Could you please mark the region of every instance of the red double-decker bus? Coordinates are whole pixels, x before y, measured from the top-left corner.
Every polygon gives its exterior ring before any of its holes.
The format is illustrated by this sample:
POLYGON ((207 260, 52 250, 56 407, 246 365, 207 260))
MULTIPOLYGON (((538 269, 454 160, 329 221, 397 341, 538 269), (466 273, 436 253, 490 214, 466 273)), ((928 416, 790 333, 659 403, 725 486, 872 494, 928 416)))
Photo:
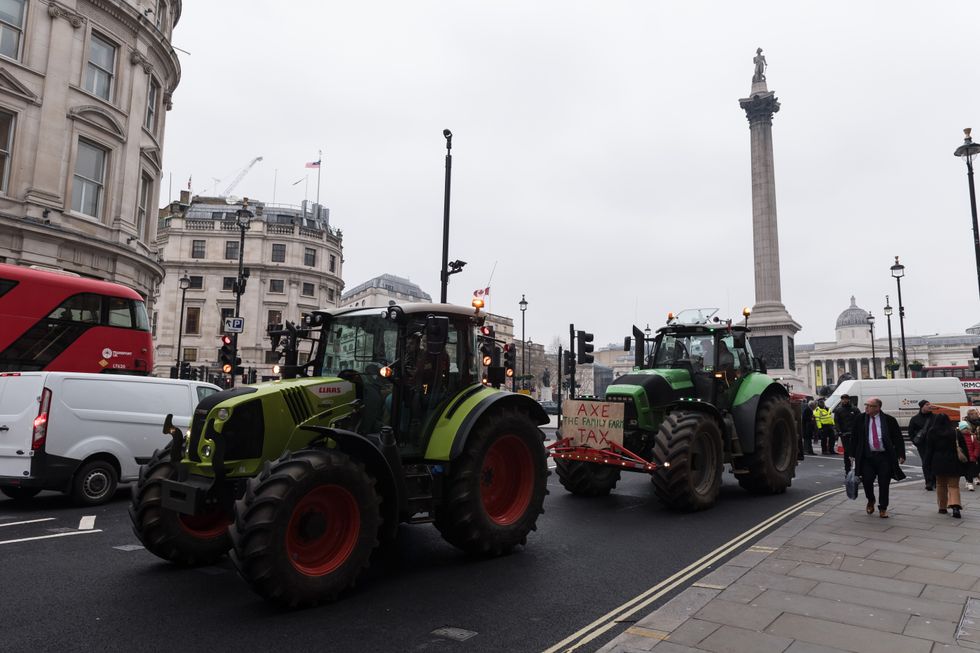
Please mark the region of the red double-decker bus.
POLYGON ((910 370, 912 378, 954 377, 959 379, 966 394, 969 403, 975 405, 980 404, 980 371, 975 371, 972 366, 950 365, 946 366, 927 366, 918 371, 910 370))
POLYGON ((152 341, 145 305, 139 293, 119 284, 80 277, 71 273, 43 270, 0 263, 0 371, 35 371, 44 370, 147 375, 152 369, 152 341))

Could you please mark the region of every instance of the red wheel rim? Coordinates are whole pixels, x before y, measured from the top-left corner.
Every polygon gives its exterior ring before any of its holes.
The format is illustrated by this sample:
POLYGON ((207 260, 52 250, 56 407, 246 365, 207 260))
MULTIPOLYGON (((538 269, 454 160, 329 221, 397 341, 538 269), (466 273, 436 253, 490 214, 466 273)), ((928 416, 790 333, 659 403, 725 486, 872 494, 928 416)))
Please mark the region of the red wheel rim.
POLYGON ((216 507, 205 513, 197 515, 178 514, 178 522, 182 530, 198 539, 209 539, 221 536, 226 533, 230 520, 222 510, 216 507))
POLYGON ((502 526, 509 525, 517 521, 525 512, 530 504, 534 484, 533 461, 530 449, 522 439, 515 435, 505 435, 496 440, 487 452, 481 472, 481 495, 484 508, 491 521, 502 526))
POLYGON ((302 573, 311 576, 322 576, 333 572, 347 560, 354 548, 360 532, 360 516, 356 499, 347 489, 337 485, 321 485, 306 494, 295 507, 289 521, 286 537, 286 551, 292 566, 302 573))

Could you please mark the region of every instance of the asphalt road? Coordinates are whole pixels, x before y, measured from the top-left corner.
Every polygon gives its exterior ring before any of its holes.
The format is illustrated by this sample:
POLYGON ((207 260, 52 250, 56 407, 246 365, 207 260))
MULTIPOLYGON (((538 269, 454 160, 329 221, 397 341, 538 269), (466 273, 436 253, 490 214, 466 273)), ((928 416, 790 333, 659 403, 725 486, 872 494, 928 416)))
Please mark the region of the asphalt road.
MULTIPOLYGON (((611 497, 584 500, 566 493, 552 474, 545 510, 525 549, 496 560, 472 560, 456 551, 429 525, 403 526, 399 538, 399 560, 389 569, 372 570, 356 590, 337 603, 294 613, 274 608, 252 593, 226 560, 216 566, 191 570, 175 568, 142 549, 131 531, 127 512, 129 489, 122 489, 113 502, 95 509, 76 508, 63 496, 46 492, 25 506, 0 498, 0 641, 4 650, 202 650, 435 651, 542 651, 777 512, 811 496, 842 485, 842 458, 812 457, 801 465, 793 485, 783 496, 751 497, 726 473, 720 501, 712 510, 693 514, 669 513, 658 504, 647 476, 626 473, 611 497)), ((630 625, 622 622, 581 650, 594 650, 630 625)), ((914 478, 916 459, 910 459, 906 472, 914 478)))

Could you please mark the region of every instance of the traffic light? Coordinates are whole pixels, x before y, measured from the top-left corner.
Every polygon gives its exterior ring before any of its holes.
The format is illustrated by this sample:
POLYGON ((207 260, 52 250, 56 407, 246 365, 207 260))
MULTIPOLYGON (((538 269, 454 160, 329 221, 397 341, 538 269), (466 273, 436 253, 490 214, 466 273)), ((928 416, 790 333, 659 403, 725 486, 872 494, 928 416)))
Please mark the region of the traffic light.
POLYGON ((221 370, 226 374, 232 374, 234 367, 239 361, 235 361, 233 342, 230 336, 225 335, 221 337, 222 345, 219 350, 218 359, 218 363, 221 370))
POLYGON ((493 327, 487 326, 483 326, 479 328, 480 343, 479 348, 483 366, 488 367, 499 365, 499 355, 494 344, 495 336, 493 327))
POLYGON ((513 377, 515 372, 516 362, 516 346, 512 343, 504 345, 503 350, 505 373, 507 377, 513 377))
POLYGON ((591 344, 594 338, 593 334, 579 330, 576 333, 576 338, 577 344, 576 348, 578 364, 588 364, 594 362, 594 357, 592 353, 595 347, 591 344))
POLYGON ((575 362, 573 353, 570 351, 563 351, 563 374, 567 376, 572 374, 574 370, 574 366, 575 362))
POLYGON ((257 369, 251 366, 248 373, 248 383, 253 384, 257 383, 257 369))
POLYGON ((980 371, 980 346, 972 348, 972 355, 974 359, 974 371, 980 371))

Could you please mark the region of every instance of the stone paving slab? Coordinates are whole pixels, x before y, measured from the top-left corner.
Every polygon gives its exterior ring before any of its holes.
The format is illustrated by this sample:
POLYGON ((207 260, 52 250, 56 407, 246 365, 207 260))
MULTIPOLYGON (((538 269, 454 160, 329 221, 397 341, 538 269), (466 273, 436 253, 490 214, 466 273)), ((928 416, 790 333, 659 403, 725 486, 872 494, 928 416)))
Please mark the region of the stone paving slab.
POLYGON ((829 582, 874 590, 890 594, 894 593, 918 596, 926 583, 870 576, 859 573, 841 571, 804 563, 790 572, 791 576, 824 582, 829 582))
POLYGON ((825 620, 784 613, 767 629, 768 633, 779 635, 816 644, 827 645, 847 651, 858 653, 929 653, 934 642, 862 627, 836 623, 825 620))
POLYGON ((888 578, 894 578, 901 572, 906 569, 905 565, 871 559, 852 556, 845 556, 839 568, 842 571, 854 572, 864 574, 888 578))
POLYGON ((862 605, 875 605, 881 609, 916 615, 925 615, 945 619, 953 619, 960 612, 960 607, 949 603, 921 597, 912 597, 904 595, 887 595, 877 591, 828 583, 820 583, 808 595, 835 600, 846 600, 851 603, 862 605))
POLYGON ((916 555, 883 550, 877 550, 868 557, 875 560, 898 563, 905 566, 922 568, 948 572, 955 572, 964 564, 955 560, 940 559, 929 557, 922 555, 916 555))
POLYGON ((699 649, 716 653, 782 653, 794 640, 790 637, 758 632, 732 626, 722 626, 699 644, 699 649))
POLYGON ((752 602, 752 606, 766 607, 804 616, 815 617, 840 623, 862 626, 878 630, 900 634, 904 631, 910 618, 907 612, 882 609, 879 605, 873 608, 847 601, 845 596, 839 599, 832 599, 767 590, 752 602))
POLYGON ((761 631, 781 614, 782 609, 762 606, 757 601, 750 604, 745 604, 718 599, 710 602, 701 609, 695 616, 699 619, 710 622, 761 631))

